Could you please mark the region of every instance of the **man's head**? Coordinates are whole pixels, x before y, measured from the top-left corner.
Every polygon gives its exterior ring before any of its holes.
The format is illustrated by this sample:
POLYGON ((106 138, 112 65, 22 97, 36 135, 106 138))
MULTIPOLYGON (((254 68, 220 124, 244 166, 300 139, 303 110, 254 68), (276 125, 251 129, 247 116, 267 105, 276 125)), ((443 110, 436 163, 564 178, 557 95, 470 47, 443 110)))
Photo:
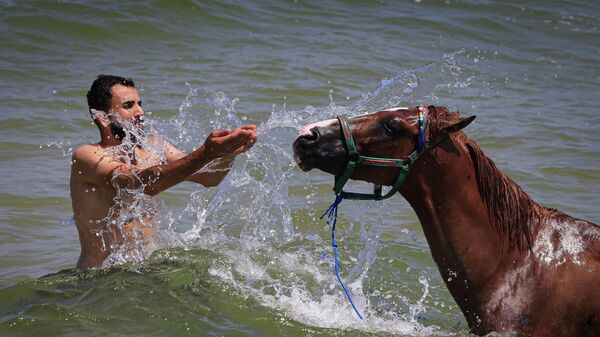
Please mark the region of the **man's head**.
POLYGON ((92 85, 87 94, 88 106, 92 117, 99 128, 105 127, 109 127, 113 135, 119 138, 125 137, 124 127, 124 123, 134 123, 141 128, 144 113, 141 107, 142 103, 134 83, 132 79, 109 75, 99 75, 92 85))

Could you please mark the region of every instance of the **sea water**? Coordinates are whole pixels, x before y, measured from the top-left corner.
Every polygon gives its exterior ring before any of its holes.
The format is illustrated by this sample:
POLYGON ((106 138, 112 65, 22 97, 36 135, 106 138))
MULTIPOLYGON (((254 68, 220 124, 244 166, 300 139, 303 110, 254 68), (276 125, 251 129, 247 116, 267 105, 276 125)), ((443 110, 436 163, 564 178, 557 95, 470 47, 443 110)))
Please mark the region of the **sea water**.
MULTIPOLYGON (((319 171, 303 172, 293 163, 291 144, 302 126, 346 112, 355 115, 390 107, 437 103, 479 118, 465 130, 489 156, 539 203, 597 223, 600 155, 596 90, 600 81, 597 46, 600 9, 594 2, 574 1, 533 4, 437 1, 359 3, 347 2, 155 2, 142 4, 98 3, 5 2, 1 6, 0 96, 5 103, 0 109, 0 211, 0 335, 212 335, 259 336, 400 335, 405 336, 468 335, 464 318, 442 282, 414 213, 400 196, 381 202, 344 201, 340 206, 337 234, 341 274, 365 320, 358 320, 334 276, 329 226, 317 219, 333 200, 332 177, 319 171), (133 76, 144 102, 146 134, 162 136, 185 152, 200 145, 212 129, 258 124, 259 140, 250 151, 238 157, 229 175, 218 187, 207 189, 188 182, 159 195, 156 207, 160 241, 149 250, 136 255, 115 253, 102 270, 73 271, 80 250, 67 191, 71 154, 80 144, 98 142, 97 130, 86 112, 85 91, 99 72, 133 76)), ((352 183, 353 190, 370 190, 369 184, 352 183)), ((142 202, 128 209, 135 214, 146 207, 142 202)))

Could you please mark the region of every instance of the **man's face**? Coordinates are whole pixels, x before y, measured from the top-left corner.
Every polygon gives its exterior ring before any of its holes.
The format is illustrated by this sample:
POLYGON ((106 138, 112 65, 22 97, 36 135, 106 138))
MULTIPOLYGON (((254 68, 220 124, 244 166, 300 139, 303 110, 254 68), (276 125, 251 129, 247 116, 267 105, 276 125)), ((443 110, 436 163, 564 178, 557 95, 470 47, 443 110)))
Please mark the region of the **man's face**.
POLYGON ((132 141, 135 141, 135 134, 139 134, 143 127, 143 120, 144 112, 141 106, 142 102, 137 91, 134 87, 130 87, 119 84, 115 84, 111 89, 111 94, 112 96, 108 115, 111 122, 111 128, 114 135, 122 139, 125 135, 125 130, 130 132, 133 137, 132 141))
POLYGON ((134 122, 139 122, 144 114, 141 106, 142 102, 137 91, 134 87, 128 87, 120 84, 116 84, 111 89, 112 98, 111 99, 109 113, 120 116, 124 120, 130 120, 134 122))

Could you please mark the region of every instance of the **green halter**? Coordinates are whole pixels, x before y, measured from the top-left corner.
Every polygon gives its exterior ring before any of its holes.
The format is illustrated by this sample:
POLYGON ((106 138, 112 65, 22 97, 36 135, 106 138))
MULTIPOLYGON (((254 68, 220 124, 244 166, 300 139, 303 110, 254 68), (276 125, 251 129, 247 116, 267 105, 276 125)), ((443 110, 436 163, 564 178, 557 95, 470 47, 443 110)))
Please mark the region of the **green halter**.
POLYGON ((417 149, 407 156, 399 159, 362 156, 357 151, 350 128, 348 116, 345 113, 337 117, 343 136, 348 155, 349 160, 344 171, 340 176, 335 178, 335 184, 333 189, 336 195, 340 196, 344 199, 361 200, 383 200, 391 197, 400 189, 404 182, 409 171, 409 167, 416 161, 422 151, 426 151, 425 134, 425 125, 428 108, 422 105, 419 109, 419 135, 417 141, 418 144, 422 143, 417 149), (401 169, 390 191, 384 195, 381 194, 381 186, 376 186, 373 194, 356 193, 343 191, 343 188, 350 178, 358 165, 396 168, 401 169))

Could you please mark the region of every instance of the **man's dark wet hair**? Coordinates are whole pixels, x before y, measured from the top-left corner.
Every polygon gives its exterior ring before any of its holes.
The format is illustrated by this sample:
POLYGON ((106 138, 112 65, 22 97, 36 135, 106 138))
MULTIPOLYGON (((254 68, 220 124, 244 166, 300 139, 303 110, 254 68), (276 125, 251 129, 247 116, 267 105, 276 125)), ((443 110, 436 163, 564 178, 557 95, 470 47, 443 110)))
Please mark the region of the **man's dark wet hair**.
POLYGON ((112 96, 110 90, 114 85, 119 84, 129 87, 136 87, 132 79, 118 76, 108 75, 99 75, 92 84, 90 89, 87 94, 88 106, 91 114, 92 110, 93 109, 101 111, 108 112, 110 108, 110 103, 112 96))

